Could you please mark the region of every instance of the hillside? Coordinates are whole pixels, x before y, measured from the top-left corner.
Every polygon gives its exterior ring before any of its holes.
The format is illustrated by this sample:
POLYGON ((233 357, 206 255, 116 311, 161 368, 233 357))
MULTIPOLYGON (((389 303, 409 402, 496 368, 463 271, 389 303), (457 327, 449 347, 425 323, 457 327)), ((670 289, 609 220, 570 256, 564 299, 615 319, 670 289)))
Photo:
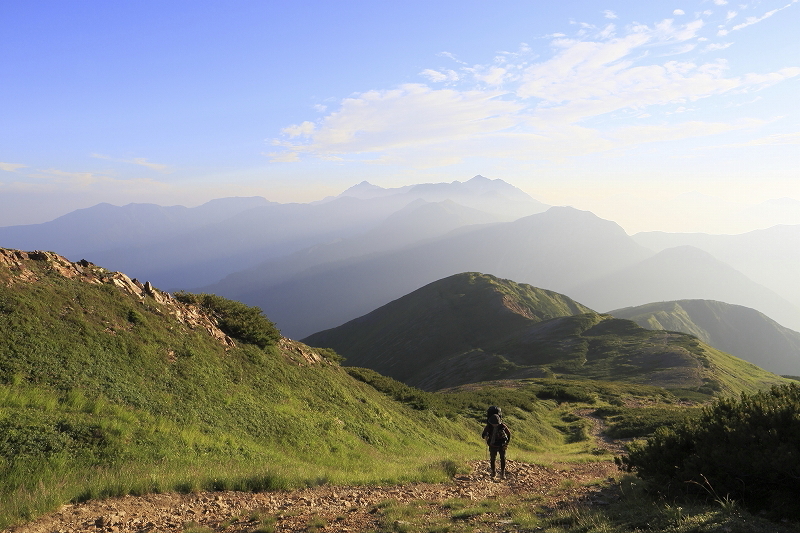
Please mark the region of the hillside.
POLYGON ((612 316, 632 320, 646 329, 678 331, 693 335, 709 345, 743 359, 772 372, 785 375, 800 375, 800 333, 784 327, 756 310, 741 306, 706 300, 682 300, 655 303, 609 311, 612 316))
MULTIPOLYGON (((418 411, 394 400, 344 371, 336 362, 335 355, 283 338, 259 310, 219 298, 170 294, 87 262, 73 263, 51 252, 22 252, 0 248, 0 502, 0 522, 9 517, 30 517, 71 500, 158 491, 236 488, 244 490, 260 490, 338 481, 353 483, 411 479, 446 479, 443 459, 480 455, 481 446, 474 434, 480 427, 471 414, 442 416, 435 410, 418 411)), ((545 407, 528 404, 530 422, 519 422, 521 442, 557 439, 558 431, 536 422, 545 407)))
POLYGON ((800 309, 775 292, 752 280, 739 271, 705 251, 692 246, 679 246, 666 249, 635 264, 587 282, 577 284, 569 289, 567 293, 594 308, 605 311, 660 301, 695 299, 715 300, 756 309, 787 328, 800 329, 800 309))
MULTIPOLYGON (((615 431, 643 436, 694 414, 664 389, 621 383, 547 379, 473 385, 439 394, 412 388, 364 368, 340 367, 336 354, 283 338, 260 310, 213 295, 180 293, 175 296, 85 261, 74 263, 53 253, 0 249, 0 529, 32 520, 51 510, 53 514, 15 530, 28 532, 55 531, 207 531, 206 526, 221 532, 269 530, 279 520, 281 530, 311 531, 334 523, 355 531, 399 522, 381 502, 395 498, 416 506, 424 498, 427 514, 414 519, 422 523, 462 524, 463 517, 453 509, 454 499, 511 497, 492 515, 504 520, 518 504, 514 493, 559 486, 541 506, 585 498, 591 481, 607 479, 614 468, 608 446, 596 440, 598 419, 573 413, 577 405, 598 407, 593 417, 606 417, 615 431), (480 459, 485 449, 478 437, 487 404, 503 405, 505 419, 514 427, 513 476, 506 484, 491 483, 480 459), (524 463, 544 456, 546 462, 568 460, 545 467, 524 463), (651 405, 641 413, 624 405, 651 405), (89 500, 127 495, 100 503, 89 500)), ((479 324, 486 323, 513 336, 520 323, 550 324, 563 318, 595 317, 585 307, 555 293, 494 280, 501 293, 461 291, 450 294, 454 316, 480 336, 479 324), (455 303, 460 299, 475 303, 469 310, 455 303)), ((410 322, 406 337, 413 338, 418 325, 410 322)), ((506 531, 508 522, 496 522, 494 531, 506 531)))
POLYGON ((565 207, 552 207, 548 211, 505 223, 459 229, 440 237, 397 250, 322 264, 315 268, 298 272, 276 284, 265 286, 259 283, 259 274, 251 271, 248 277, 253 283, 246 284, 244 278, 238 279, 239 290, 220 290, 218 294, 262 308, 290 338, 302 338, 315 332, 340 325, 436 280, 462 272, 481 272, 563 292, 563 288, 620 270, 651 255, 649 251, 637 244, 614 222, 603 220, 589 212, 565 207))
POLYGON ((416 200, 392 214, 375 227, 361 234, 312 246, 280 258, 268 261, 246 270, 229 275, 217 283, 204 287, 203 291, 227 295, 246 295, 255 288, 261 289, 281 283, 304 273, 311 273, 330 264, 394 251, 442 236, 459 228, 467 229, 473 226, 497 222, 496 218, 484 212, 462 206, 450 200, 438 202, 427 202, 423 200, 416 200))
POLYGON ((688 335, 647 330, 630 321, 597 314, 590 309, 560 294, 477 273, 463 273, 434 282, 344 325, 314 334, 304 339, 309 345, 332 348, 345 357, 348 365, 367 367, 414 386, 431 391, 480 381, 554 376, 619 381, 690 390, 709 395, 754 390, 780 383, 782 379, 751 364, 721 352, 688 335))
MULTIPOLYGON (((800 240, 800 225, 777 225, 769 228, 733 235, 713 235, 698 233, 682 233, 644 232, 635 234, 631 237, 644 246, 657 252, 667 248, 689 245, 704 250, 718 259, 727 263, 760 284, 765 286, 800 307, 800 284, 797 283, 796 274, 800 268, 800 248, 797 244, 800 240)), ((796 214, 798 202, 783 199, 787 202, 776 202, 765 204, 765 208, 778 212, 789 207, 786 203, 793 203, 791 210, 796 214)))

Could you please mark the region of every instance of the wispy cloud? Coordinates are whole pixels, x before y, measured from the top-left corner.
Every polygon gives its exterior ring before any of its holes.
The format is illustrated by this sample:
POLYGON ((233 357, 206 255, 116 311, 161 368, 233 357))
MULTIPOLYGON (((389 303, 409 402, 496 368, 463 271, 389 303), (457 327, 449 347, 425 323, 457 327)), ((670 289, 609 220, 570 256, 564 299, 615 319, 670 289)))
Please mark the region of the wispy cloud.
MULTIPOLYGON (((793 0, 782 7, 771 10, 760 16, 751 16, 746 18, 745 21, 739 24, 735 25, 729 30, 723 27, 717 33, 718 36, 726 36, 732 31, 738 31, 763 21, 773 16, 777 13, 790 7, 800 0, 793 0)), ((728 13, 727 20, 730 21, 738 14, 732 11, 728 13)))
POLYGON ((708 45, 703 49, 706 51, 717 51, 726 49, 733 45, 733 42, 727 42, 725 43, 712 43, 708 45))
POLYGON ((755 139, 744 143, 740 143, 735 146, 743 146, 790 145, 800 145, 800 132, 791 133, 773 134, 768 136, 755 139))
POLYGON ((94 191, 111 190, 117 192, 131 192, 139 193, 147 191, 152 192, 169 187, 167 185, 153 179, 145 178, 121 179, 104 173, 67 171, 52 168, 43 170, 35 170, 26 174, 24 178, 8 185, 11 189, 22 190, 61 191, 75 192, 80 191, 94 191))
POLYGON ((130 159, 121 159, 101 154, 94 153, 90 156, 97 159, 102 159, 117 162, 139 165, 161 173, 167 173, 171 171, 171 167, 168 165, 146 161, 148 159, 139 157, 130 159))
POLYGON ((453 82, 458 81, 460 77, 458 73, 451 69, 433 70, 435 69, 426 69, 419 73, 424 77, 435 83, 446 82, 453 82))
POLYGON ((23 164, 14 163, 10 163, 0 162, 0 170, 7 172, 14 172, 19 169, 26 168, 27 165, 23 164))
MULTIPOLYGON (((579 27, 572 37, 559 36, 549 40, 550 57, 540 60, 541 52, 524 45, 515 53, 501 52, 492 63, 468 65, 449 53, 441 54, 457 63, 449 68, 425 69, 420 74, 429 84, 406 84, 394 89, 366 91, 343 100, 337 109, 315 122, 305 121, 282 129, 283 137, 269 141, 277 150, 265 154, 274 162, 300 161, 308 157, 332 160, 355 160, 380 164, 400 161, 421 167, 452 164, 473 156, 531 160, 561 158, 651 143, 706 136, 755 127, 760 121, 739 119, 728 122, 679 121, 678 112, 658 108, 673 103, 688 111, 686 104, 718 96, 760 90, 800 74, 800 67, 788 67, 771 72, 730 76, 727 60, 697 61, 702 55, 682 61, 659 58, 690 53, 708 38, 700 36, 707 26, 702 17, 678 24, 673 18, 666 18, 651 25, 627 24, 621 36, 613 23, 601 28, 588 23, 573 23, 579 27), (672 122, 660 125, 628 125, 621 117, 651 117, 657 114, 672 122), (590 124, 603 116, 604 128, 590 124)), ((702 52, 726 50, 732 42, 705 44, 702 52)))

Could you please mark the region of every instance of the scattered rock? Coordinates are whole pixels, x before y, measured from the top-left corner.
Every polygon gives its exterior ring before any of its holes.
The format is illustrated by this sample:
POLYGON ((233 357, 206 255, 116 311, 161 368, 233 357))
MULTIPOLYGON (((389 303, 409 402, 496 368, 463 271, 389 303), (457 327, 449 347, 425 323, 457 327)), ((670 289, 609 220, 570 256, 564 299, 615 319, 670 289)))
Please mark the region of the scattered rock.
MULTIPOLYGON (((251 515, 255 513, 279 518, 279 530, 285 532, 307 531, 309 520, 316 517, 324 519, 329 524, 324 530, 360 532, 379 529, 380 502, 392 500, 402 504, 417 500, 436 502, 458 499, 477 501, 520 494, 540 494, 547 499, 545 505, 552 510, 581 502, 610 501, 612 495, 595 486, 587 486, 588 482, 606 479, 617 469, 613 463, 602 462, 570 466, 566 468, 550 468, 533 464, 509 461, 508 468, 515 476, 501 483, 492 483, 488 475, 486 461, 473 463, 473 473, 461 476, 450 483, 432 484, 418 483, 402 486, 377 487, 373 486, 323 486, 290 492, 270 493, 227 492, 192 494, 152 494, 139 497, 132 496, 70 505, 31 523, 10 529, 8 533, 51 533, 55 531, 139 533, 183 533, 185 524, 193 523, 217 533, 238 533, 252 530, 251 515), (567 478, 575 482, 567 485, 562 484, 567 478)), ((510 523, 501 519, 496 522, 492 531, 507 531, 510 523)), ((402 530, 408 527, 398 519, 394 529, 402 530)))

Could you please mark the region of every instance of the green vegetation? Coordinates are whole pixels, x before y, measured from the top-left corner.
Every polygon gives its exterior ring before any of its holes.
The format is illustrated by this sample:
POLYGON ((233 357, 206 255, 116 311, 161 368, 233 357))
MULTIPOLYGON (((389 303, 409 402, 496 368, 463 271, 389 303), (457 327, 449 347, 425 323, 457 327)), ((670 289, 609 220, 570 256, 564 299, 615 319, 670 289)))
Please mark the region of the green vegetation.
POLYGON ((174 294, 175 298, 184 303, 196 305, 208 314, 215 318, 220 329, 235 339, 264 348, 276 344, 280 338, 280 333, 273 323, 264 316, 260 308, 253 307, 212 294, 194 294, 181 291, 174 294))
POLYGON ((523 494, 480 500, 453 499, 439 503, 419 500, 403 504, 393 500, 382 501, 371 512, 377 516, 377 527, 374 531, 382 533, 420 532, 431 533, 471 533, 475 531, 542 531, 548 533, 714 533, 722 532, 739 533, 792 533, 797 531, 797 523, 777 523, 751 513, 734 505, 682 503, 652 497, 642 481, 627 474, 601 491, 602 505, 552 506, 542 494, 523 494))
POLYGON ((632 446, 628 457, 623 459, 624 463, 665 495, 700 495, 721 504, 738 502, 752 510, 766 510, 774 516, 800 518, 800 511, 796 505, 798 497, 797 479, 800 474, 800 385, 792 384, 755 394, 722 399, 703 409, 702 414, 672 428, 660 429, 644 443, 632 446))
POLYGON ((644 328, 688 333, 719 350, 726 352, 774 372, 783 374, 800 372, 797 355, 800 350, 800 333, 784 327, 754 309, 716 301, 695 299, 653 303, 611 311, 615 317, 632 320, 644 328))
POLYGON ((684 397, 696 401, 707 401, 715 397, 765 389, 787 380, 720 351, 687 334, 645 329, 630 321, 596 313, 563 295, 477 273, 464 273, 440 280, 392 302, 354 321, 310 336, 305 340, 308 344, 335 349, 350 365, 367 367, 413 386, 432 391, 483 381, 551 377, 646 384, 679 390, 684 397))
MULTIPOLYGON (((409 345, 414 353, 426 353, 430 359, 427 363, 442 361, 448 357, 465 353, 513 333, 521 328, 557 317, 592 312, 588 308, 558 293, 480 273, 469 272, 448 277, 430 284, 374 311, 366 316, 336 328, 317 333, 303 340, 309 345, 332 348, 344 356, 349 364, 356 366, 367 366, 401 381, 428 389, 434 389, 410 379, 423 370, 417 361, 407 361, 409 345), (407 331, 414 331, 414 342, 409 344, 407 331)), ((500 369, 509 368, 508 362, 492 360, 500 369)), ((451 383, 447 386, 483 380, 479 378, 451 383)), ((489 380, 502 376, 483 376, 489 380)), ((494 354, 487 352, 489 359, 494 354)))
POLYGON ((605 420, 608 426, 605 432, 607 436, 616 439, 647 437, 655 433, 657 429, 664 427, 673 427, 684 422, 689 419, 698 417, 701 413, 701 407, 688 407, 661 405, 657 407, 622 407, 616 406, 599 408, 593 413, 605 420))
POLYGON ((146 492, 216 490, 273 490, 327 483, 394 483, 410 480, 445 480, 461 469, 465 459, 481 457, 485 448, 479 438, 483 413, 487 404, 502 403, 515 427, 515 446, 521 457, 552 449, 573 458, 588 457, 590 442, 566 443, 561 414, 554 412, 554 402, 503 387, 436 396, 392 382, 407 398, 399 403, 385 386, 376 388, 380 376, 356 380, 336 363, 337 354, 323 350, 321 363, 311 364, 276 339, 276 329, 259 311, 215 296, 181 294, 177 300, 141 298, 111 284, 105 271, 95 272, 96 283, 64 277, 45 259, 24 264, 36 281, 17 282, 13 271, 0 269, 0 450, 0 527, 29 519, 66 502, 146 492), (231 347, 210 335, 203 323, 179 319, 190 314, 187 302, 209 311, 214 321, 238 342, 231 347))
POLYGON ((177 319, 187 314, 181 302, 141 299, 110 284, 69 279, 54 271, 48 261, 31 261, 25 265, 39 280, 35 282, 16 282, 13 273, 0 267, 0 480, 0 528, 30 518, 69 501, 145 492, 237 489, 242 490, 272 490, 326 483, 361 483, 448 479, 445 457, 458 463, 482 451, 472 420, 448 420, 401 405, 351 377, 323 353, 323 363, 311 364, 275 344, 275 333, 261 313, 217 297, 202 297, 202 302, 238 341, 234 348, 216 340, 202 326, 177 319))
POLYGON ((715 502, 710 505, 696 502, 685 502, 677 503, 673 500, 654 498, 641 481, 626 475, 617 484, 617 494, 602 506, 568 507, 545 512, 534 503, 521 502, 512 507, 511 514, 514 524, 525 530, 541 530, 550 533, 585 533, 592 532, 615 533, 653 532, 666 533, 790 533, 797 530, 797 524, 788 522, 781 524, 750 513, 735 506, 721 505, 715 502))
MULTIPOLYGON (((280 490, 324 484, 386 484, 413 481, 445 481, 465 471, 466 460, 482 458, 486 449, 479 438, 488 404, 500 404, 514 435, 510 453, 513 461, 609 461, 612 454, 597 447, 590 434, 591 425, 578 409, 606 419, 611 434, 649 437, 660 426, 684 427, 679 420, 695 411, 680 407, 679 397, 693 394, 703 400, 737 386, 735 379, 708 375, 695 390, 671 390, 642 384, 581 379, 577 374, 493 381, 428 393, 364 368, 341 368, 339 355, 331 349, 316 350, 284 339, 260 310, 215 296, 181 293, 174 300, 132 295, 100 268, 81 279, 65 277, 49 260, 26 260, 24 282, 15 268, 0 268, 0 528, 22 522, 71 501, 164 491, 280 490), (209 334, 215 325, 236 341, 233 345, 209 334)), ((671 507, 660 500, 637 503, 640 512, 626 511, 626 498, 604 511, 553 512, 522 496, 482 501, 452 500, 444 506, 422 501, 407 505, 387 503, 378 507, 382 531, 473 531, 482 524, 502 523, 526 529, 546 528, 552 531, 629 531, 634 529, 682 532, 737 528, 740 520, 761 523, 727 501, 725 492, 719 502, 709 507, 671 507)), ((630 324, 586 312, 563 320, 542 318, 543 325, 569 333, 586 354, 613 352, 627 358, 637 344, 625 347, 619 331, 640 335, 630 324)), ((775 405, 762 398, 764 424, 788 423, 778 404, 786 399, 781 392, 775 405)), ((735 360, 726 367, 702 346, 697 359, 733 375, 744 371, 735 360)), ((262 513, 249 517, 253 531, 276 531, 276 516, 262 513)), ((308 531, 328 530, 330 517, 313 517, 307 524, 308 531)), ((697 347, 689 336, 674 339, 687 352, 697 347)), ((185 531, 206 532, 205 526, 187 522, 185 531)), ((668 432, 659 428, 651 439, 664 439, 668 432)), ((714 491, 726 486, 708 477, 714 491)), ((520 368, 509 356, 507 369, 520 368)), ((610 367, 593 377, 613 375, 610 367)))

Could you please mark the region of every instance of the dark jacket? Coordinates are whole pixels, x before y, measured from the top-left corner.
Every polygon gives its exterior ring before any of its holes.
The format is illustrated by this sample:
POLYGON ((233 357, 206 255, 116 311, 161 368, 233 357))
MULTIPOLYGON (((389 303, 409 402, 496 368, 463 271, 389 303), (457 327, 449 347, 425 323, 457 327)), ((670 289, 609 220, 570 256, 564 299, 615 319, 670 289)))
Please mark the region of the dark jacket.
POLYGON ((508 427, 504 423, 500 423, 497 427, 497 432, 495 435, 495 442, 490 442, 493 434, 493 426, 487 423, 482 433, 482 437, 490 447, 505 447, 511 439, 511 433, 508 427))

